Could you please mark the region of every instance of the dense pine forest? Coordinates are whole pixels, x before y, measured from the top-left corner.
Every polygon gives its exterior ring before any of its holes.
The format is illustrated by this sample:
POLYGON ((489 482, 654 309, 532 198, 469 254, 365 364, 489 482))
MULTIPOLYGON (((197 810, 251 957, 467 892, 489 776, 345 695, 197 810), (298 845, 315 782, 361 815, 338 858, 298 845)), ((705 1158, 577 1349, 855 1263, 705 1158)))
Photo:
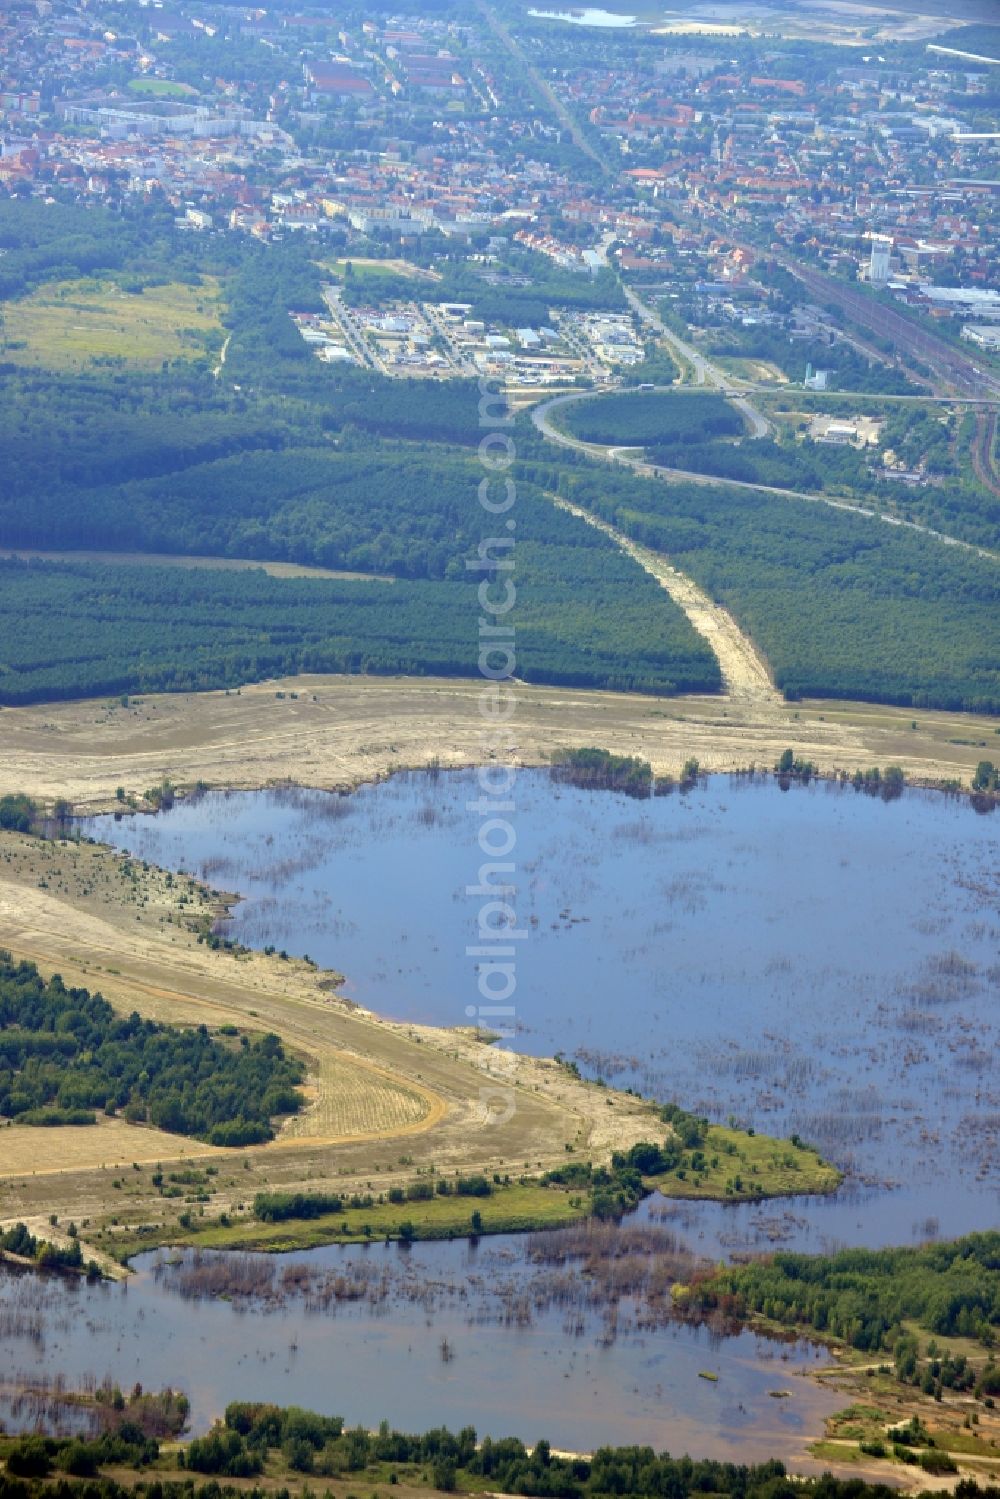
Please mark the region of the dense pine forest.
MULTIPOLYGON (((301 242, 271 245, 177 235, 168 216, 148 208, 122 215, 35 203, 0 203, 3 292, 15 301, 60 278, 101 274, 127 290, 212 275, 225 290, 219 310, 228 344, 224 368, 210 352, 143 371, 112 360, 79 372, 9 363, 0 378, 0 547, 184 554, 298 563, 395 579, 391 584, 64 563, 2 563, 0 701, 11 704, 90 694, 219 687, 296 671, 469 674, 477 669, 476 578, 465 564, 490 527, 478 501, 479 392, 473 382, 392 381, 368 371, 320 365, 287 314, 321 310, 324 272, 301 242)), ((999 710, 996 565, 843 513, 733 489, 646 483, 553 451, 521 417, 513 426, 518 456, 518 673, 532 681, 662 692, 719 689, 717 660, 668 596, 608 539, 551 505, 557 487, 671 558, 732 612, 761 648, 785 693, 867 698, 899 704, 999 710)), ((730 440, 742 432, 741 417, 719 395, 640 392, 565 407, 559 418, 587 439, 652 445, 662 460, 770 483, 838 485, 854 479, 858 458, 730 440)), ((610 299, 605 282, 532 267, 540 297, 578 286, 578 304, 610 299)), ((896 424, 901 447, 911 434, 909 418, 896 424)), ((445 283, 466 275, 448 262, 445 283)))
POLYGON ((259 1143, 273 1137, 272 1117, 297 1112, 303 1100, 297 1088, 305 1073, 301 1063, 286 1056, 276 1036, 215 1038, 203 1026, 180 1030, 140 1018, 137 1013, 120 1017, 100 994, 65 986, 58 974, 46 982, 32 963, 16 963, 9 953, 0 953, 0 1115, 22 1124, 48 1126, 95 1124, 98 1110, 180 1134, 197 1136, 219 1146, 259 1143))
MULTIPOLYGON (((867 1353, 900 1347, 908 1359, 914 1338, 904 1333, 904 1324, 914 1324, 934 1335, 972 1339, 992 1349, 1000 1326, 1000 1232, 977 1233, 955 1241, 912 1248, 842 1250, 834 1254, 814 1256, 782 1252, 742 1265, 719 1269, 696 1289, 698 1303, 739 1316, 761 1315, 786 1325, 807 1328, 842 1339, 867 1353)), ((985 1394, 1000 1394, 1000 1370, 994 1369, 979 1380, 985 1394)))
MULTIPOLYGON (((110 693, 236 687, 245 682, 301 672, 475 676, 479 652, 476 584, 462 580, 379 582, 273 578, 260 571, 229 572, 70 563, 0 561, 0 621, 5 641, 0 702, 18 703, 110 693)), ((518 622, 516 674, 527 681, 654 692, 717 689, 720 678, 716 658, 661 589, 610 546, 526 544, 517 553, 518 622)), ((580 540, 589 543, 587 528, 579 522, 580 540)))
POLYGON ((704 393, 668 392, 638 392, 613 394, 592 400, 573 401, 558 412, 558 423, 566 431, 585 441, 605 445, 697 445, 709 439, 724 436, 736 437, 744 433, 744 422, 738 412, 720 395, 704 393))
POLYGON ((575 469, 561 475, 562 491, 642 542, 669 555, 730 611, 765 653, 777 684, 790 697, 808 695, 863 699, 917 706, 1000 712, 1000 572, 994 562, 905 530, 815 503, 797 502, 760 492, 628 478, 575 469))

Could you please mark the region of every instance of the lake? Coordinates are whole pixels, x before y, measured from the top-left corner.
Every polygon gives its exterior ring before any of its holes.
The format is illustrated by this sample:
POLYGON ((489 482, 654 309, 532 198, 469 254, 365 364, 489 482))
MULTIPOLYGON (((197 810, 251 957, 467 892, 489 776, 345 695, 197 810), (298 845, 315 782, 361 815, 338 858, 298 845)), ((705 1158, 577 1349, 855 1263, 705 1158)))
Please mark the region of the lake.
POLYGON ((16 1274, 0 1265, 0 1313, 7 1379, 62 1376, 71 1389, 110 1377, 124 1388, 139 1380, 146 1389, 181 1388, 191 1398, 193 1431, 203 1431, 232 1399, 267 1400, 340 1414, 371 1429, 384 1417, 402 1431, 473 1425, 480 1434, 550 1440, 557 1447, 585 1452, 602 1443, 652 1443, 656 1448, 740 1461, 799 1450, 843 1399, 802 1377, 820 1355, 804 1343, 777 1343, 746 1332, 723 1338, 711 1329, 678 1323, 645 1325, 626 1302, 615 1312, 613 1333, 607 1316, 554 1286, 553 1267, 531 1263, 526 1240, 496 1237, 478 1243, 341 1246, 282 1256, 144 1254, 127 1284, 96 1284, 16 1274), (222 1266, 223 1281, 213 1284, 212 1266, 222 1266))
POLYGON ((585 7, 571 10, 553 10, 529 9, 527 13, 533 18, 554 19, 579 25, 606 28, 613 27, 635 27, 637 18, 635 16, 616 13, 597 7, 585 7))
MULTIPOLYGON (((643 801, 553 783, 546 772, 520 771, 509 793, 518 950, 511 1046, 537 1054, 563 1053, 585 1073, 773 1134, 801 1133, 849 1173, 834 1197, 742 1205, 648 1201, 624 1224, 582 1230, 617 1235, 643 1288, 609 1296, 599 1265, 555 1235, 398 1246, 338 1246, 282 1257, 208 1254, 143 1255, 127 1288, 0 1275, 0 1318, 11 1369, 185 1388, 198 1430, 234 1398, 294 1401, 371 1426, 383 1417, 405 1429, 442 1423, 579 1450, 631 1441, 723 1459, 794 1458, 844 1399, 803 1376, 821 1357, 815 1348, 675 1319, 663 1289, 692 1257, 782 1245, 810 1249, 919 1240, 996 1225, 1000 1112, 996 1075, 1000 871, 994 817, 979 815, 968 800, 912 790, 889 802, 828 781, 782 788, 770 777, 713 777, 689 791, 643 801)), ((291 789, 197 795, 161 815, 94 818, 86 830, 135 855, 241 896, 223 930, 245 944, 305 954, 346 974, 349 998, 399 1020, 463 1026, 478 1006, 474 959, 481 903, 479 786, 475 772, 404 774, 346 795, 291 789)))
MULTIPOLYGON (((713 777, 690 792, 643 801, 553 784, 545 772, 524 771, 511 791, 517 918, 527 937, 518 944, 513 1046, 574 1059, 584 1073, 774 1134, 798 1133, 849 1172, 848 1184, 832 1198, 746 1206, 698 1204, 689 1231, 707 1253, 780 1242, 802 1248, 898 1242, 996 1225, 1000 1176, 996 998, 1000 989, 1000 880, 995 817, 978 815, 966 799, 913 790, 890 802, 826 781, 782 790, 771 777, 713 777)), ((125 850, 242 896, 225 931, 245 944, 305 954, 348 975, 345 995, 382 1015, 445 1026, 468 1024, 478 999, 473 959, 481 898, 467 896, 481 865, 475 773, 409 773, 347 795, 293 789, 205 794, 160 815, 94 819, 87 830, 125 850)))

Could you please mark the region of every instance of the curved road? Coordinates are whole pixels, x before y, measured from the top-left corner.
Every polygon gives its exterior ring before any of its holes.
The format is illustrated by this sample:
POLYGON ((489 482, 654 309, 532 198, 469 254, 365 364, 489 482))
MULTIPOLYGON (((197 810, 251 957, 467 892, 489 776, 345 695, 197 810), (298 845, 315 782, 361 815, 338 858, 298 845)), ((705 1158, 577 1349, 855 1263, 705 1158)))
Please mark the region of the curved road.
MULTIPOLYGON (((959 547, 987 560, 1000 561, 1000 556, 996 553, 916 522, 903 519, 844 499, 831 496, 654 465, 632 455, 634 450, 589 443, 568 434, 551 423, 550 414, 558 408, 582 400, 600 398, 599 393, 589 391, 570 393, 550 398, 530 410, 532 422, 543 436, 557 445, 578 451, 612 464, 623 464, 639 476, 683 481, 708 486, 724 485, 735 488, 772 494, 788 500, 800 500, 827 505, 831 508, 856 514, 935 539, 945 545, 959 547)), ((671 387, 657 387, 663 392, 671 387)))
POLYGON ((667 326, 655 311, 640 299, 633 289, 623 284, 623 290, 627 301, 640 320, 662 337, 676 356, 691 366, 696 384, 700 386, 712 385, 733 403, 750 426, 749 436, 753 439, 768 438, 772 429, 771 424, 742 392, 749 387, 730 376, 667 326))

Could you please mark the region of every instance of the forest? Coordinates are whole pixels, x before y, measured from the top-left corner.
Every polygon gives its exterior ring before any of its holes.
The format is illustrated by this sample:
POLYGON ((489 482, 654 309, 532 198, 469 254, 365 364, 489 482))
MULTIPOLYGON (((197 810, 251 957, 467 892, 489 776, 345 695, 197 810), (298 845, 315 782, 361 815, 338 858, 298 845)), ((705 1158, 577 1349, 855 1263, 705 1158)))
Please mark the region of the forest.
MULTIPOLYGON (((267 1223, 306 1221, 341 1212, 345 1206, 373 1206, 374 1200, 370 1194, 364 1194, 359 1202, 355 1193, 349 1199, 341 1194, 321 1192, 271 1192, 256 1193, 252 1206, 253 1216, 257 1221, 267 1223)), ((433 1185, 429 1182, 412 1182, 405 1188, 389 1188, 387 1201, 397 1206, 404 1202, 426 1201, 435 1196, 452 1196, 478 1198, 492 1196, 494 1188, 487 1177, 479 1173, 451 1180, 442 1176, 433 1185)))
POLYGON ((703 443, 658 443, 649 448, 646 456, 656 465, 701 473, 715 477, 782 488, 822 492, 826 490, 837 492, 865 491, 871 486, 868 476, 869 460, 851 447, 819 446, 808 439, 801 443, 780 444, 771 439, 762 438, 737 445, 725 442, 703 443))
POLYGON ((530 1451, 519 1439, 478 1439, 471 1426, 455 1434, 442 1427, 414 1437, 391 1429, 386 1422, 374 1433, 346 1427, 339 1417, 323 1417, 295 1408, 241 1402, 228 1405, 223 1421, 203 1441, 193 1460, 189 1444, 187 1467, 234 1477, 239 1466, 259 1462, 258 1473, 270 1451, 280 1450, 292 1471, 319 1476, 362 1472, 376 1463, 422 1467, 435 1488, 446 1491, 487 1486, 491 1491, 579 1499, 591 1494, 660 1495, 676 1499, 693 1492, 749 1495, 784 1472, 779 1463, 767 1463, 757 1469, 737 1468, 727 1464, 655 1455, 651 1448, 601 1448, 590 1458, 559 1456, 543 1439, 530 1451))
POLYGON ((15 962, 9 953, 0 953, 0 1115, 24 1125, 94 1124, 98 1108, 110 1117, 120 1112, 131 1122, 148 1122, 169 1132, 195 1136, 215 1145, 244 1145, 274 1138, 273 1117, 297 1112, 303 1102, 298 1087, 304 1076, 303 1064, 285 1055, 277 1036, 241 1037, 229 1044, 210 1036, 207 1028, 178 1029, 142 1019, 137 1013, 120 1017, 100 994, 66 987, 58 974, 45 981, 31 962, 15 962))
MULTIPOLYGON (((588 1457, 557 1453, 544 1438, 530 1447, 517 1438, 482 1438, 469 1426, 456 1433, 442 1427, 416 1435, 399 1432, 383 1421, 377 1431, 345 1426, 343 1418, 264 1403, 233 1402, 210 1432, 183 1445, 176 1455, 188 1472, 185 1482, 161 1476, 161 1464, 177 1462, 137 1420, 129 1419, 96 1437, 49 1438, 35 1434, 0 1439, 7 1470, 0 1477, 0 1499, 67 1499, 77 1491, 89 1499, 240 1499, 290 1499, 287 1475, 323 1494, 322 1479, 425 1487, 427 1492, 502 1493, 549 1499, 593 1499, 604 1495, 689 1499, 704 1494, 723 1499, 890 1499, 897 1490, 859 1478, 792 1478, 777 1459, 749 1465, 657 1453, 649 1446, 601 1447, 588 1457), (286 1486, 276 1488, 268 1466, 276 1463, 286 1476, 286 1486), (88 1480, 79 1490, 66 1483, 67 1474, 88 1480), (267 1473, 264 1484, 251 1486, 245 1481, 267 1473), (115 1477, 100 1474, 104 1466, 114 1467, 115 1477)), ((1000 1490, 964 1478, 953 1491, 957 1499, 998 1499, 1000 1490)))
MULTIPOLYGON (((836 1337, 865 1352, 891 1351, 902 1335, 903 1322, 915 1322, 928 1333, 974 1339, 989 1349, 995 1345, 1000 1327, 1000 1232, 985 1232, 949 1242, 882 1250, 852 1249, 816 1256, 780 1252, 742 1265, 721 1268, 694 1287, 697 1304, 743 1318, 752 1315, 836 1337)), ((1000 1392, 1000 1371, 991 1378, 990 1393, 1000 1392)))
MULTIPOLYGON (((263 447, 220 457, 193 452, 187 466, 125 483, 39 488, 29 512, 17 505, 11 485, 0 537, 7 545, 128 549, 278 560, 409 578, 464 577, 464 558, 482 533, 483 513, 476 501, 481 472, 464 453, 375 441, 362 435, 338 445, 263 447)), ((518 504, 519 540, 600 548, 573 517, 557 516, 537 491, 520 491, 518 504)))
POLYGON ((767 656, 776 683, 788 697, 819 696, 1000 713, 1000 577, 994 562, 875 520, 760 492, 641 479, 566 467, 558 478, 560 492, 609 520, 635 539, 666 553, 730 611, 767 656))
MULTIPOLYGON (((468 381, 451 386, 394 382, 363 372, 326 369, 313 359, 287 314, 320 306, 320 272, 299 244, 271 253, 247 246, 228 280, 229 382, 215 381, 207 369, 173 367, 157 375, 97 371, 71 378, 54 371, 10 372, 0 387, 0 434, 7 460, 0 475, 0 544, 15 547, 156 551, 281 560, 398 578, 396 584, 274 579, 255 572, 241 575, 4 562, 0 613, 5 640, 0 703, 111 692, 219 687, 301 670, 467 675, 477 669, 476 605, 464 560, 481 540, 484 516, 476 497, 482 471, 461 450, 481 437, 478 390, 468 381)), ((715 657, 664 593, 593 530, 555 509, 534 487, 522 486, 518 506, 519 674, 530 680, 660 691, 717 689, 720 679, 715 657)), ((87 214, 67 210, 67 221, 53 220, 63 253, 87 214)), ((41 232, 27 224, 25 242, 41 232)))
MULTIPOLYGON (((120 215, 48 204, 0 204, 0 247, 14 297, 46 277, 107 270, 125 245, 132 278, 218 274, 226 287, 227 378, 214 379, 207 360, 150 373, 101 368, 71 377, 57 370, 6 370, 0 385, 0 546, 172 553, 283 561, 395 578, 392 584, 85 564, 0 562, 1 704, 120 692, 230 687, 272 675, 312 670, 456 675, 475 671, 477 647, 466 559, 481 539, 483 516, 475 497, 481 474, 469 448, 482 436, 474 384, 395 382, 362 370, 325 367, 311 355, 287 313, 320 309, 323 274, 300 241, 272 246, 179 236, 157 210, 120 215)), ((663 590, 592 528, 553 507, 545 492, 560 489, 679 561, 756 639, 788 696, 808 693, 994 711, 998 700, 996 585, 992 565, 861 519, 724 487, 666 486, 596 471, 570 452, 559 455, 518 418, 518 673, 530 681, 663 692, 719 689, 716 658, 663 590)), ((720 396, 639 393, 580 403, 563 411, 568 428, 592 439, 676 448, 685 466, 732 462, 756 480, 827 480, 833 465, 857 462, 853 454, 828 459, 815 474, 789 469, 786 448, 719 440, 742 432, 742 419, 720 396)), ((900 507, 963 508, 965 489, 956 479, 901 498, 900 507)), ((580 297, 603 295, 600 282, 551 270, 551 277, 578 285, 580 297)), ((523 257, 536 289, 556 290, 535 257, 523 257)), ((898 425, 906 449, 928 434, 898 425)), ((819 460, 795 448, 795 465, 819 460)), ((983 509, 971 529, 992 523, 983 509)))
POLYGON ((977 416, 970 412, 956 425, 954 418, 943 419, 937 411, 922 404, 860 403, 855 397, 800 398, 803 409, 852 420, 860 407, 882 421, 876 453, 892 452, 911 471, 921 472, 925 481, 913 485, 879 472, 863 473, 875 455, 853 455, 860 482, 852 477, 852 450, 824 445, 821 449, 804 445, 798 452, 815 464, 821 463, 820 483, 799 488, 857 488, 859 493, 870 495, 880 508, 978 546, 1000 549, 1000 499, 976 478, 968 457, 975 437, 977 416))
POLYGON ((86 209, 59 203, 1 197, 0 208, 0 302, 22 297, 43 283, 88 276, 105 272, 120 273, 125 289, 139 289, 154 279, 198 281, 208 255, 214 268, 236 263, 237 251, 214 244, 210 251, 184 242, 174 231, 171 210, 143 207, 115 215, 100 206, 86 209))
MULTIPOLYGON (((476 580, 371 582, 271 577, 258 570, 224 572, 178 568, 0 560, 0 631, 4 639, 0 702, 11 704, 127 692, 235 688, 248 681, 307 672, 472 676, 478 668, 476 580)), ((517 676, 526 681, 662 693, 718 690, 720 678, 717 660, 683 615, 651 579, 609 545, 543 545, 525 541, 517 547, 517 676)))
POLYGON ((738 413, 721 395, 653 392, 610 394, 590 401, 573 402, 559 411, 558 424, 570 434, 584 441, 605 445, 664 445, 695 446, 715 437, 743 435, 745 423, 738 413))
MULTIPOLYGON (((646 458, 655 465, 748 483, 809 492, 849 495, 974 544, 995 547, 1000 543, 1000 500, 969 474, 962 473, 954 456, 949 425, 922 406, 875 407, 884 418, 877 451, 824 443, 763 438, 733 442, 744 435, 744 424, 736 411, 719 395, 690 395, 679 393, 619 394, 571 404, 559 411, 557 420, 564 430, 588 442, 644 446, 646 458), (879 452, 891 450, 911 468, 926 473, 929 481, 913 487, 883 475, 877 468, 879 452)), ((970 446, 975 418, 969 416, 957 439, 959 450, 970 446)), ((839 403, 828 400, 821 409, 833 415, 839 403)), ((853 414, 855 401, 841 401, 847 415, 853 414)), ((633 374, 641 374, 646 366, 637 366, 633 374)))

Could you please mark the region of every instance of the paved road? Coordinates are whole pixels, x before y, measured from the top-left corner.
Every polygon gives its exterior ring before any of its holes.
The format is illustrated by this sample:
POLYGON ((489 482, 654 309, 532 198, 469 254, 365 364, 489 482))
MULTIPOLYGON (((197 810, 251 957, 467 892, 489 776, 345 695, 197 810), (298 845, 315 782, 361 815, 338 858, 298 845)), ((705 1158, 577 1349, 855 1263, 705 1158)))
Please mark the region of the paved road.
MULTIPOLYGON (((946 545, 961 548, 983 558, 1000 562, 1000 555, 916 522, 907 520, 834 496, 709 475, 651 464, 634 455, 634 451, 585 442, 566 433, 552 424, 551 415, 556 409, 577 401, 598 398, 594 392, 576 392, 550 398, 531 410, 532 422, 542 435, 557 445, 585 453, 608 463, 623 465, 642 477, 688 482, 708 486, 724 486, 776 495, 784 499, 819 503, 834 509, 855 514, 932 538, 946 545)), ((671 387, 658 387, 665 392, 671 387)))
POLYGON ((696 384, 700 386, 712 385, 729 399, 740 411, 750 426, 750 438, 757 439, 768 437, 772 430, 771 423, 751 402, 745 393, 751 387, 729 375, 666 325, 656 312, 643 302, 633 289, 623 286, 626 299, 641 321, 658 333, 679 358, 691 366, 696 384))
POLYGON ((344 335, 345 341, 360 367, 382 370, 381 364, 368 345, 351 311, 344 302, 338 288, 324 288, 322 294, 333 317, 338 323, 344 335))

